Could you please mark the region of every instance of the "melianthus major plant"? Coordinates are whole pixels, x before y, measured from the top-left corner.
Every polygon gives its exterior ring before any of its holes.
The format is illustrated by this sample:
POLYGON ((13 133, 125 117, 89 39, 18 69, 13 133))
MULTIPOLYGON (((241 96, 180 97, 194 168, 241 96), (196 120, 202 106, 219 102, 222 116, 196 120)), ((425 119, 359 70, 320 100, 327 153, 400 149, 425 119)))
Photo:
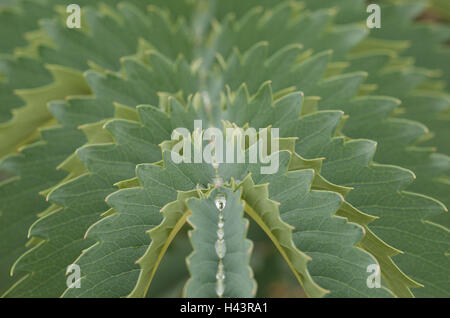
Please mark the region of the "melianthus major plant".
POLYGON ((282 293, 318 297, 449 297, 449 220, 446 206, 449 202, 449 100, 445 89, 450 81, 449 52, 444 46, 450 35, 448 26, 413 21, 426 7, 425 1, 381 2, 382 28, 369 31, 365 25, 367 3, 363 0, 237 1, 142 0, 138 1, 77 1, 82 8, 82 29, 68 29, 66 23, 68 1, 14 1, 1 9, 0 152, 5 179, 0 185, 0 291, 6 297, 157 297, 161 296, 224 297, 278 296, 274 286, 281 285, 282 293), (224 164, 176 163, 173 159, 172 131, 180 126, 193 130, 194 119, 206 126, 229 127, 280 128, 280 140, 278 173, 261 175, 259 163, 224 164), (66 274, 72 263, 81 268, 80 288, 68 288, 66 274), (381 288, 368 288, 369 267, 381 268, 381 288), (298 284, 285 283, 293 278, 298 284))

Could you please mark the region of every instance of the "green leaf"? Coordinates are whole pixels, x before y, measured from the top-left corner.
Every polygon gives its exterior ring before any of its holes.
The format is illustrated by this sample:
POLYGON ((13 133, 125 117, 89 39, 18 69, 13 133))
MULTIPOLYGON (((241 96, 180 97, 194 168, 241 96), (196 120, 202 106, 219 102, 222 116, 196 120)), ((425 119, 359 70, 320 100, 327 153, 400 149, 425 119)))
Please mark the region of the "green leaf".
POLYGON ((185 288, 185 297, 253 297, 256 292, 256 282, 252 279, 253 274, 249 265, 250 255, 253 246, 251 241, 245 238, 249 221, 243 218, 243 209, 244 203, 240 201, 240 190, 234 193, 228 188, 218 188, 209 193, 207 197, 200 199, 190 199, 187 204, 192 214, 187 218, 193 229, 189 234, 194 252, 188 257, 187 262, 191 277, 185 288), (224 200, 225 207, 219 211, 217 207, 217 200, 224 200))
POLYGON ((27 43, 25 39, 25 33, 37 28, 39 19, 50 16, 53 13, 49 5, 49 1, 45 0, 32 1, 30 0, 19 0, 14 3, 10 7, 0 8, 0 37, 2 40, 0 46, 0 53, 13 53, 15 48, 26 45, 27 43))
POLYGON ((9 122, 0 126, 0 156, 4 156, 15 151, 18 147, 27 144, 36 137, 36 128, 48 125, 54 121, 47 108, 47 102, 60 99, 70 95, 78 95, 89 94, 90 91, 85 82, 83 77, 77 72, 58 66, 54 66, 49 68, 54 78, 54 83, 50 84, 46 87, 23 90, 16 93, 24 100, 27 105, 13 110, 14 118, 9 122))

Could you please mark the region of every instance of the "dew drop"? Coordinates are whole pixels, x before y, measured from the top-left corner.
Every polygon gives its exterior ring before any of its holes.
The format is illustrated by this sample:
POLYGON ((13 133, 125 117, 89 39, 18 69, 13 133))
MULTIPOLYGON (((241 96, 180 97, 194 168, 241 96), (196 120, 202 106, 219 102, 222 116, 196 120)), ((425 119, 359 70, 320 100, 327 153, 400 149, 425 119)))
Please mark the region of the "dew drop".
POLYGON ((224 230, 221 228, 220 227, 217 231, 217 235, 220 240, 222 240, 224 237, 224 230))
POLYGON ((221 211, 225 208, 226 203, 226 199, 224 195, 222 194, 220 194, 216 196, 215 200, 215 204, 218 210, 221 211))
POLYGON ((216 275, 216 278, 218 281, 226 279, 225 278, 225 273, 222 271, 218 271, 216 275))
POLYGON ((217 254, 220 259, 224 258, 224 257, 226 253, 226 248, 225 241, 222 239, 218 239, 215 244, 215 249, 217 254))
POLYGON ((225 289, 225 284, 222 280, 218 280, 216 286, 216 292, 219 297, 223 296, 225 289))
POLYGON ((218 223, 218 226, 221 230, 224 226, 224 221, 222 220, 221 219, 218 223))

